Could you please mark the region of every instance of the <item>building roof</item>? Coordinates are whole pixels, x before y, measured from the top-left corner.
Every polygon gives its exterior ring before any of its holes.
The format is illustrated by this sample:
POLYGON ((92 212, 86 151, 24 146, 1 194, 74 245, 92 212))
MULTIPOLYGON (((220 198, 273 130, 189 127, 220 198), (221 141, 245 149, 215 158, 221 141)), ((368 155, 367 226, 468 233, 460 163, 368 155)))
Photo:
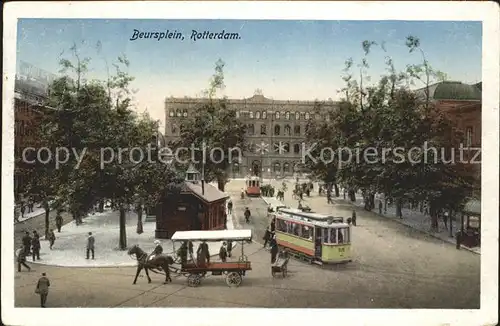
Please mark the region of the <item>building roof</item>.
POLYGON ((204 187, 204 192, 203 194, 201 181, 196 183, 190 182, 184 182, 182 189, 182 193, 191 193, 202 200, 208 203, 214 202, 225 199, 230 198, 227 194, 221 191, 217 188, 210 184, 205 182, 204 187))
MULTIPOLYGON (((429 95, 431 100, 475 100, 480 101, 482 98, 482 83, 478 83, 473 85, 465 84, 461 82, 455 81, 444 81, 429 86, 429 95)), ((422 88, 414 91, 421 96, 425 96, 425 88, 422 88)))

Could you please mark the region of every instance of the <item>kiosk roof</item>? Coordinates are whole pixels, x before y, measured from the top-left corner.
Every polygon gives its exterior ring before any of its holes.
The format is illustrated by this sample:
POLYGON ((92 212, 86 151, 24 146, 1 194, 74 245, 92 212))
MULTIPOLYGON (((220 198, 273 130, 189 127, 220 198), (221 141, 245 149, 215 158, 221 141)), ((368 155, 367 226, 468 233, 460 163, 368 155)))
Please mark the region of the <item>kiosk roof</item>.
POLYGON ((177 241, 219 241, 230 240, 234 241, 251 240, 252 238, 252 230, 218 230, 214 231, 176 231, 170 240, 177 241))

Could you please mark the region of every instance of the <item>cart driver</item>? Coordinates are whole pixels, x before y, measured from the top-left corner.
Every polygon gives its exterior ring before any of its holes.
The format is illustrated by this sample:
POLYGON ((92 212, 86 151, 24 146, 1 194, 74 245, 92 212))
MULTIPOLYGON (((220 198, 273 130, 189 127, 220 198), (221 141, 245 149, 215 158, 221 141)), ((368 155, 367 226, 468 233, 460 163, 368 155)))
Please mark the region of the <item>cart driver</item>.
POLYGON ((208 263, 210 263, 210 256, 208 244, 207 245, 206 241, 203 241, 199 246, 197 251, 198 263, 204 265, 208 263))
POLYGON ((183 265, 187 263, 188 247, 188 246, 187 242, 183 242, 180 248, 178 249, 177 254, 180 258, 181 262, 181 265, 183 265))
POLYGON ((163 249, 159 240, 156 240, 154 241, 155 247, 152 253, 149 255, 148 260, 152 259, 153 258, 158 255, 162 254, 163 253, 163 249))

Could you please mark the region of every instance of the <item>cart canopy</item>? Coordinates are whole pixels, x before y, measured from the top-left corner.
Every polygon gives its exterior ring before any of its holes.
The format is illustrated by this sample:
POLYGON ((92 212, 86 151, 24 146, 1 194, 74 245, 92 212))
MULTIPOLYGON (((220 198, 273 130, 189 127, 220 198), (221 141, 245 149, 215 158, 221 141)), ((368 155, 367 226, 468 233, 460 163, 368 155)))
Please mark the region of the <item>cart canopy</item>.
POLYGON ((252 241, 252 230, 217 230, 215 231, 179 231, 175 232, 171 239, 173 241, 229 241, 227 240, 236 241, 252 241))

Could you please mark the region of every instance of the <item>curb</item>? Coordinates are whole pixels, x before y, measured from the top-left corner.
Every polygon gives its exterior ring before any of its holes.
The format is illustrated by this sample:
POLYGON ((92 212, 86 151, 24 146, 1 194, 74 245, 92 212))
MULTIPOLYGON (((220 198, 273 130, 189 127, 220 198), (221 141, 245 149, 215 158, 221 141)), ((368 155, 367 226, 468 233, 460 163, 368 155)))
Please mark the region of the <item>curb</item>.
MULTIPOLYGON (((447 243, 451 245, 456 245, 456 243, 454 242, 448 241, 443 239, 432 233, 419 229, 407 224, 403 223, 398 219, 393 219, 377 213, 373 211, 369 211, 372 213, 378 216, 395 222, 422 233, 430 236, 443 242, 447 243)), ((480 255, 481 255, 481 253, 463 245, 462 244, 460 249, 464 249, 475 254, 480 255)), ((361 206, 359 206, 347 200, 342 199, 338 199, 336 200, 344 202, 352 206, 357 208, 361 208, 361 206)))

